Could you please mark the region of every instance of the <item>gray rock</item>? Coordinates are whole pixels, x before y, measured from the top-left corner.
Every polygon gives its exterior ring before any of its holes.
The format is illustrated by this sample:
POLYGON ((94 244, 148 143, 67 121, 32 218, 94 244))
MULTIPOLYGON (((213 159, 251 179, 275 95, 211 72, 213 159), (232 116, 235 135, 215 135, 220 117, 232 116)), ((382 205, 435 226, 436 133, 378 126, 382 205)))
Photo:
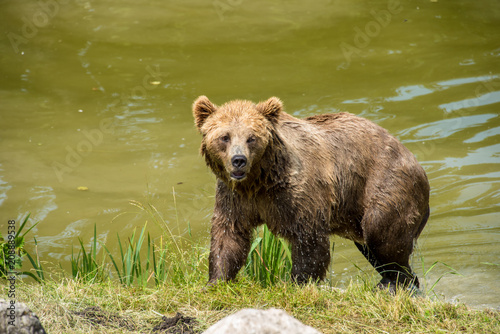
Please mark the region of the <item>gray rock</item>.
POLYGON ((289 334, 322 334, 318 331, 310 326, 305 325, 282 310, 272 308, 267 310, 248 309, 244 309, 232 315, 226 317, 212 326, 202 334, 280 334, 284 333, 289 334))
POLYGON ((0 300, 0 333, 3 334, 47 334, 46 333, 38 317, 28 308, 26 304, 18 302, 12 303, 10 301, 0 300))

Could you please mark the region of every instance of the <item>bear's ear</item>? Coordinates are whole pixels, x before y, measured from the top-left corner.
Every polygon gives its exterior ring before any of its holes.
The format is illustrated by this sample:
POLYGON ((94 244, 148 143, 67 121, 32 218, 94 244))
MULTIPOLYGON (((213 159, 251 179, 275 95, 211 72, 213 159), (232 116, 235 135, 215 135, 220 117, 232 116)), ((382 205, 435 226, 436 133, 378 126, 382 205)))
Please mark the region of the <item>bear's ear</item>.
POLYGON ((267 100, 263 102, 260 102, 256 107, 257 110, 263 115, 267 118, 272 121, 275 121, 283 109, 283 104, 281 100, 276 97, 272 97, 267 100))
POLYGON ((193 114, 195 121, 196 127, 200 130, 206 119, 217 110, 217 106, 212 103, 206 96, 199 96, 193 104, 193 114))

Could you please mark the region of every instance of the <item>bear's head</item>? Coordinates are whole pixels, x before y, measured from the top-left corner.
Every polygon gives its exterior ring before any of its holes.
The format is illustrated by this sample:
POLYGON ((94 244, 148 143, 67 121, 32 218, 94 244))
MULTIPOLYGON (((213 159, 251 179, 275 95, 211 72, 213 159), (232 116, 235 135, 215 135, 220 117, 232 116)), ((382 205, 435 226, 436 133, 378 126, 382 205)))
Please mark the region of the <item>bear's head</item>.
POLYGON ((201 96, 193 103, 193 113, 197 129, 203 135, 201 150, 209 166, 218 177, 227 182, 240 182, 257 177, 260 172, 258 165, 272 138, 273 129, 283 108, 282 102, 277 97, 271 97, 266 101, 256 104, 250 101, 238 100, 228 102, 220 106, 216 106, 205 96, 201 96))

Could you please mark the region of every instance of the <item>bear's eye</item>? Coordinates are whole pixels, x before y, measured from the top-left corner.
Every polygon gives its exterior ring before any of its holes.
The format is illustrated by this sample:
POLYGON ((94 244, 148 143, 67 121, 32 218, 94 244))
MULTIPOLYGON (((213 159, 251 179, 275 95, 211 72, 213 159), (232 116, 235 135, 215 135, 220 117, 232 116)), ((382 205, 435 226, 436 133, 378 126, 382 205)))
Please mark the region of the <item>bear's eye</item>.
POLYGON ((252 136, 248 138, 247 141, 248 144, 254 143, 256 140, 257 139, 253 136, 252 136))
POLYGON ((229 142, 230 138, 228 135, 223 135, 225 136, 220 137, 220 140, 225 143, 229 142))

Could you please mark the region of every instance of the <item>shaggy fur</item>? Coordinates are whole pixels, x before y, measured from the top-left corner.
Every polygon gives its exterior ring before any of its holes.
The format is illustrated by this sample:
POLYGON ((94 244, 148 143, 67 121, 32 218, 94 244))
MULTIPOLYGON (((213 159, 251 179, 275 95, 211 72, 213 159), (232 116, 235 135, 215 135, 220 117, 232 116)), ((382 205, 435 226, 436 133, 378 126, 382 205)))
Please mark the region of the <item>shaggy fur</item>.
POLYGON ((252 230, 264 222, 274 234, 288 240, 291 244, 293 265, 292 276, 298 282, 323 279, 330 263, 329 236, 334 234, 353 240, 360 251, 382 276, 381 287, 415 284, 418 288, 418 280, 411 270, 409 260, 413 245, 425 225, 429 215, 429 184, 425 173, 411 152, 383 128, 367 120, 348 113, 322 115, 298 119, 284 112, 281 101, 276 96, 258 104, 239 100, 229 102, 219 107, 210 102, 207 97, 201 96, 192 104, 195 123, 202 136, 201 153, 217 178, 216 199, 211 232, 211 250, 209 258, 209 283, 233 279, 244 264, 251 244, 252 230))

